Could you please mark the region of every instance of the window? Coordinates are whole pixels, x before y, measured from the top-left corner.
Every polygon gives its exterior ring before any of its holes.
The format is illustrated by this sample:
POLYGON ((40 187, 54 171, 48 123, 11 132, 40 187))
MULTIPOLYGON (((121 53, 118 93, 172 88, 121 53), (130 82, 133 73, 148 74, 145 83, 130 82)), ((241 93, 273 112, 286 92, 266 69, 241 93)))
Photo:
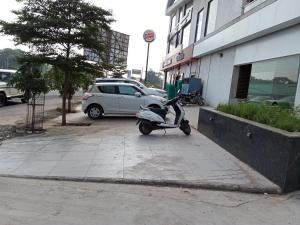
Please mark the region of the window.
POLYGON ((187 14, 191 9, 192 11, 193 6, 193 2, 192 1, 188 3, 185 5, 184 15, 188 15, 187 14))
POLYGON ((175 47, 176 47, 181 44, 181 33, 182 35, 181 31, 177 33, 176 36, 176 43, 175 47))
POLYGON ((191 23, 188 24, 188 25, 183 28, 182 35, 182 42, 183 48, 185 48, 189 46, 189 42, 190 32, 191 23))
POLYGON ((292 56, 258 62, 252 64, 252 68, 249 89, 248 94, 250 99, 252 98, 268 100, 269 99, 286 99, 288 98, 293 99, 296 94, 297 85, 298 81, 300 60, 300 56, 292 56))
POLYGON ((176 16, 174 15, 171 19, 170 32, 174 30, 176 25, 176 16))
POLYGON ((120 85, 119 88, 119 94, 122 95, 131 95, 133 96, 136 92, 140 92, 138 90, 131 86, 126 86, 120 85))
POLYGON ((10 78, 11 74, 9 73, 0 72, 0 82, 8 82, 10 78))
POLYGON ((98 86, 98 88, 101 93, 110 94, 115 94, 117 93, 116 88, 116 86, 98 86))
POLYGON ((180 8, 179 11, 178 24, 180 21, 184 16, 184 12, 183 8, 180 8))
POLYGON ((208 9, 206 23, 205 36, 211 33, 215 30, 216 25, 217 13, 218 4, 218 0, 211 0, 208 5, 208 9))
POLYGON ((169 44, 169 53, 173 51, 176 47, 176 35, 175 35, 170 39, 169 44))
POLYGON ((195 38, 195 42, 199 40, 200 40, 201 36, 202 27, 203 21, 203 14, 204 10, 202 8, 202 10, 198 12, 197 18, 196 33, 195 38))

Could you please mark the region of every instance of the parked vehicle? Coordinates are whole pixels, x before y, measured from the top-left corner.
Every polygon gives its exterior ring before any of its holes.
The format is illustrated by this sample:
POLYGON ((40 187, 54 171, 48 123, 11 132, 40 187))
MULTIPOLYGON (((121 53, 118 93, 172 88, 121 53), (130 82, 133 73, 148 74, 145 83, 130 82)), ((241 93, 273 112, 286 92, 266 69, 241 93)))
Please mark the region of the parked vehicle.
POLYGON ((26 103, 26 99, 23 92, 20 91, 13 87, 7 85, 11 77, 16 71, 14 70, 8 70, 0 69, 0 107, 4 106, 7 102, 7 101, 12 99, 15 98, 20 98, 22 102, 22 103, 26 103))
POLYGON ((279 99, 266 100, 265 102, 267 105, 278 106, 284 108, 290 108, 294 107, 295 100, 295 96, 289 96, 279 99))
POLYGON ((191 128, 189 124, 189 121, 185 119, 185 112, 183 108, 179 103, 179 97, 172 98, 174 99, 168 101, 165 105, 168 106, 172 106, 175 112, 175 119, 174 124, 167 123, 166 120, 167 111, 164 109, 157 109, 149 107, 147 108, 143 107, 142 106, 140 111, 136 115, 138 119, 137 125, 139 125, 139 131, 144 135, 149 135, 153 130, 166 129, 178 128, 182 130, 186 135, 190 135, 191 131, 191 128))
POLYGON ((184 94, 180 93, 179 96, 180 99, 179 100, 181 105, 184 105, 182 106, 189 104, 198 104, 200 106, 204 106, 205 104, 204 98, 202 97, 200 93, 196 91, 197 92, 187 93, 189 94, 184 94))
POLYGON ((183 79, 183 81, 182 88, 179 96, 180 98, 180 102, 182 105, 191 104, 197 104, 201 106, 203 106, 205 103, 203 96, 202 98, 202 94, 203 86, 202 81, 200 78, 196 78, 192 77, 193 78, 189 78, 183 79))
POLYGON ((127 83, 132 84, 138 87, 144 91, 144 93, 148 94, 149 95, 154 95, 162 97, 167 99, 168 97, 167 93, 165 90, 154 88, 149 88, 145 86, 145 85, 138 81, 132 79, 118 78, 97 78, 96 81, 96 83, 106 83, 110 82, 127 83))
POLYGON ((82 107, 83 112, 88 114, 91 119, 98 119, 105 115, 113 114, 124 115, 135 115, 139 111, 140 105, 161 109, 165 108, 164 104, 168 101, 162 97, 151 95, 147 95, 143 90, 136 86, 132 84, 122 83, 107 83, 98 83, 91 86, 88 92, 84 94, 83 98, 82 107))

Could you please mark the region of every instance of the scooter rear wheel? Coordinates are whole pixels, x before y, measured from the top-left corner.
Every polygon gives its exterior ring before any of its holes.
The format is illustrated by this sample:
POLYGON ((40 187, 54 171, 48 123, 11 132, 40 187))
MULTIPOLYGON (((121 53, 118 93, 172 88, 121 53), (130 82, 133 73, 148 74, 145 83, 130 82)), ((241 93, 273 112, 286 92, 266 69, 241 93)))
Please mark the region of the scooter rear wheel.
POLYGON ((151 124, 143 121, 139 124, 139 131, 144 135, 149 135, 152 131, 153 130, 151 124))

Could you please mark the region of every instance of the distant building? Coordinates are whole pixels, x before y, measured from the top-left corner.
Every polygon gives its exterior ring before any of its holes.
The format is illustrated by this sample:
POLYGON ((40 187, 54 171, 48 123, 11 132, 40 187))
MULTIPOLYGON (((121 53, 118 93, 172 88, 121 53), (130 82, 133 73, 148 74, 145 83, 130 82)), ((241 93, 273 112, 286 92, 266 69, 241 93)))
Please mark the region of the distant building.
POLYGON ((98 62, 103 62, 115 65, 119 64, 121 62, 127 65, 128 52, 129 44, 129 35, 125 34, 115 31, 103 31, 100 37, 106 45, 108 47, 108 51, 101 54, 101 58, 99 55, 92 51, 88 49, 84 49, 84 56, 86 56, 89 61, 98 62))
POLYGON ((203 96, 208 104, 215 107, 221 103, 237 102, 241 99, 248 99, 263 95, 278 99, 289 97, 294 100, 295 106, 300 105, 300 84, 299 80, 300 62, 300 0, 295 0, 173 0, 167 0, 166 15, 170 17, 170 23, 168 33, 168 47, 160 69, 165 73, 166 82, 172 84, 178 76, 186 78, 193 76, 203 79, 203 96))

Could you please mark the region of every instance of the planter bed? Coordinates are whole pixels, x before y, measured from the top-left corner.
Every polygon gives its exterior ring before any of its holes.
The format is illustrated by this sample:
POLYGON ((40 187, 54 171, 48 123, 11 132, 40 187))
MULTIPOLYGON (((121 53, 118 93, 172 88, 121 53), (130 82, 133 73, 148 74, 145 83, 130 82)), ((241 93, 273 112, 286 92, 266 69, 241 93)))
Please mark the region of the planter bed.
POLYGON ((203 134, 215 142, 240 160, 259 172, 280 187, 283 193, 298 190, 300 190, 300 133, 293 133, 285 131, 235 116, 223 113, 207 107, 200 108, 199 115, 198 128, 199 132, 203 134))

